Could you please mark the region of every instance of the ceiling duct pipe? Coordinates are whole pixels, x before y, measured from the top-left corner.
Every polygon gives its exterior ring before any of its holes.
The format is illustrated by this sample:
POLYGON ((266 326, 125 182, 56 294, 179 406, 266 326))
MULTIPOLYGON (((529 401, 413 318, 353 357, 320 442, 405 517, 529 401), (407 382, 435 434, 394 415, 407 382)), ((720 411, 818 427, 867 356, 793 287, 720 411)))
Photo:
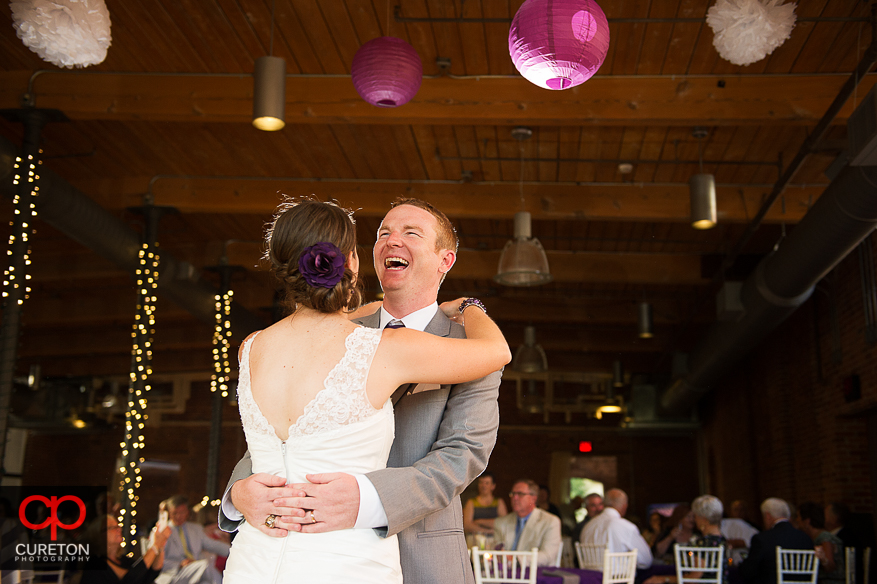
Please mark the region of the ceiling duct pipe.
MULTIPOLYGON (((138 255, 141 245, 141 236, 122 221, 107 211, 53 172, 44 167, 40 172, 40 193, 34 200, 40 219, 132 274, 138 268, 138 255)), ((178 260, 166 252, 162 252, 158 288, 161 294, 189 312, 199 320, 210 325, 215 325, 214 313, 216 288, 201 279, 195 267, 187 262, 178 260)), ((231 329, 234 337, 242 340, 249 334, 266 326, 265 322, 238 303, 234 303, 231 312, 231 329)), ((17 148, 5 138, 0 137, 0 179, 6 179, 11 174, 17 148)), ((0 195, 11 200, 14 193, 11 179, 0 182, 0 195)))
POLYGON ((673 382, 661 397, 661 406, 668 413, 679 414, 688 411, 704 394, 715 386, 726 371, 809 298, 816 284, 855 247, 877 227, 877 166, 853 167, 847 166, 838 175, 804 217, 770 255, 761 261, 741 289, 741 301, 745 312, 739 320, 731 322, 719 322, 710 329, 695 351, 689 357, 689 373, 673 382))

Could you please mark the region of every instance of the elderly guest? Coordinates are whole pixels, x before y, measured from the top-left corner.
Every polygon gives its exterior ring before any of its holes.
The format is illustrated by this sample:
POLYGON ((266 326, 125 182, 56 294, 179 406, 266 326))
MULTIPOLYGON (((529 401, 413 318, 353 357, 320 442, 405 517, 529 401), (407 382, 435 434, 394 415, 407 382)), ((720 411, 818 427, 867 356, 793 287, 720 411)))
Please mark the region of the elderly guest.
POLYGON ((776 548, 808 550, 813 549, 813 543, 809 536, 796 528, 790 523, 791 512, 788 503, 778 498, 768 498, 761 504, 762 520, 766 530, 752 537, 749 555, 740 565, 739 569, 740 581, 755 584, 772 584, 776 582, 777 573, 776 564, 776 548))
POLYGON ((514 483, 510 496, 512 512, 495 520, 495 538, 502 549, 528 551, 535 547, 539 549, 538 566, 554 566, 562 543, 561 522, 557 516, 537 508, 536 503, 539 491, 539 485, 530 479, 521 479, 514 483))
POLYGON ((584 526, 581 536, 581 544, 604 546, 608 552, 615 553, 637 550, 637 567, 644 569, 650 567, 652 563, 652 553, 636 526, 631 522, 624 518, 628 507, 628 495, 620 489, 609 489, 603 501, 605 506, 602 512, 584 526))
MULTIPOLYGON (((724 547, 723 558, 728 559, 730 552, 730 546, 721 533, 720 526, 723 513, 723 505, 719 499, 710 495, 703 495, 693 501, 691 509, 697 528, 701 534, 694 539, 692 545, 699 547, 724 547)), ((643 584, 661 584, 678 581, 676 576, 652 576, 643 584)), ((728 561, 723 561, 724 569, 722 579, 723 584, 728 582, 728 561)))

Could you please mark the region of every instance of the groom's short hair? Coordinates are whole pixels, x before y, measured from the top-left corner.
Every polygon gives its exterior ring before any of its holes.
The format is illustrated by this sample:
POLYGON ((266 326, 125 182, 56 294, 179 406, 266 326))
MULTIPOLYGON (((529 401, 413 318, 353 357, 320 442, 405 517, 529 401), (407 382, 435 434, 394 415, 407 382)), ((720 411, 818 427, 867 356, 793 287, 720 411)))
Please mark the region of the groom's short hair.
POLYGON ((445 214, 430 203, 420 199, 399 197, 391 204, 391 208, 403 205, 410 205, 425 210, 435 217, 437 224, 437 252, 444 248, 452 251, 456 254, 458 250, 459 242, 455 229, 450 221, 445 214))

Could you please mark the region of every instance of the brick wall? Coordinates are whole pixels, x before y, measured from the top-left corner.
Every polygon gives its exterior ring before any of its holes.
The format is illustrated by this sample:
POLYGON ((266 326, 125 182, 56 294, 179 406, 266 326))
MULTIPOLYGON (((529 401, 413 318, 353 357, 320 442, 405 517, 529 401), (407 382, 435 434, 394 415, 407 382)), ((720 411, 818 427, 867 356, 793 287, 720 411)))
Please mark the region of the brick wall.
POLYGON ((811 298, 746 357, 700 405, 704 422, 702 434, 706 454, 709 489, 723 500, 745 499, 755 508, 765 497, 778 496, 794 502, 843 500, 856 512, 873 512, 871 476, 876 456, 868 447, 868 420, 877 407, 877 347, 865 341, 863 303, 857 252, 853 252, 820 284, 811 298), (855 374, 860 377, 861 399, 847 403, 843 394, 844 380, 855 374), (831 303, 837 308, 836 322, 832 322, 831 303))

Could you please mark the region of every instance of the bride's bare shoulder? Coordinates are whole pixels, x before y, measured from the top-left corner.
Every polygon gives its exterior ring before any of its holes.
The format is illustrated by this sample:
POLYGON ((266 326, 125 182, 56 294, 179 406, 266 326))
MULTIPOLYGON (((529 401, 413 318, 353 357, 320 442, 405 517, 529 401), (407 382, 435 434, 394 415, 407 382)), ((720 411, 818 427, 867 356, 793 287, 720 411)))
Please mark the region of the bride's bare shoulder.
POLYGON ((243 350, 246 344, 251 341, 251 340, 262 331, 254 331, 247 336, 244 340, 239 347, 238 356, 240 361, 243 355, 243 350))

